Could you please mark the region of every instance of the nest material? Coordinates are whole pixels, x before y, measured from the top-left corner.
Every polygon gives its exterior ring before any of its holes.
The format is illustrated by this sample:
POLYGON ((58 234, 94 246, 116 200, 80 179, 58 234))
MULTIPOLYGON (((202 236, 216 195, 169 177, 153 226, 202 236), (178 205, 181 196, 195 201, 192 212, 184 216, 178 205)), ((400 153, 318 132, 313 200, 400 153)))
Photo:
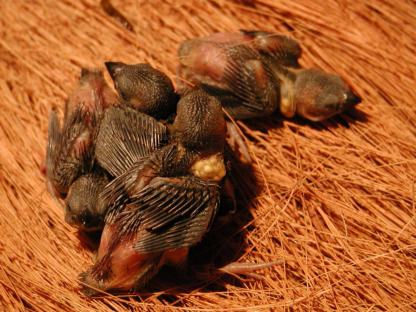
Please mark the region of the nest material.
POLYGON ((414 204, 416 128, 415 90, 416 6, 412 1, 325 1, 320 4, 314 1, 157 1, 112 1, 114 5, 128 18, 135 30, 133 34, 103 12, 98 0, 26 1, 3 1, 0 5, 0 236, 0 311, 174 311, 178 310, 231 311, 407 311, 416 310, 416 209, 414 204), (301 62, 304 67, 316 67, 341 75, 363 99, 356 110, 317 124, 298 119, 288 120, 278 116, 238 123, 247 137, 255 162, 250 166, 235 159, 232 175, 238 198, 239 210, 228 223, 218 222, 203 242, 192 250, 189 264, 192 269, 186 274, 164 269, 141 293, 88 299, 81 294, 76 275, 92 263, 92 252, 76 231, 64 223, 63 212, 47 192, 40 168, 44 159, 49 111, 55 106, 62 115, 65 100, 80 73, 80 67, 103 67, 104 61, 147 62, 174 78, 178 62, 176 52, 180 41, 220 31, 234 31, 238 29, 260 29, 283 33, 299 41, 304 51, 301 62), (208 274, 203 278, 197 273, 210 265, 220 266, 236 260, 243 262, 264 262, 284 259, 284 264, 258 272, 264 279, 240 278, 208 274))

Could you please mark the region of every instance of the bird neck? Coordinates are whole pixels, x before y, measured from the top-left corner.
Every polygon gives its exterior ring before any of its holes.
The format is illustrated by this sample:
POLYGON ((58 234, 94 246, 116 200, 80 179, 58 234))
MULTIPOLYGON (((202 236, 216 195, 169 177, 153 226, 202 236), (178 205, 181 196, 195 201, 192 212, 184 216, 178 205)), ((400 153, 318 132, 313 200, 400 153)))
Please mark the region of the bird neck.
POLYGON ((296 112, 296 105, 294 100, 294 96, 296 76, 296 68, 290 68, 280 65, 273 64, 272 68, 272 72, 276 80, 280 82, 279 87, 280 85, 280 111, 285 117, 290 118, 294 116, 296 112))
POLYGON ((216 182, 221 181, 226 174, 226 168, 223 156, 223 152, 207 150, 203 151, 197 151, 186 147, 179 143, 174 143, 163 148, 160 153, 156 153, 157 157, 153 159, 154 167, 159 169, 158 174, 162 176, 174 176, 191 174, 204 180, 216 182))
POLYGON ((151 160, 154 168, 158 168, 156 170, 158 175, 167 177, 170 176, 174 176, 183 175, 187 174, 190 167, 195 157, 196 153, 186 148, 182 144, 175 142, 173 142, 160 150, 154 154, 151 160))
POLYGON ((226 167, 224 162, 223 153, 214 153, 216 154, 211 154, 204 157, 199 157, 195 160, 190 169, 190 173, 204 180, 212 181, 214 182, 218 182, 222 180, 226 174, 226 167))

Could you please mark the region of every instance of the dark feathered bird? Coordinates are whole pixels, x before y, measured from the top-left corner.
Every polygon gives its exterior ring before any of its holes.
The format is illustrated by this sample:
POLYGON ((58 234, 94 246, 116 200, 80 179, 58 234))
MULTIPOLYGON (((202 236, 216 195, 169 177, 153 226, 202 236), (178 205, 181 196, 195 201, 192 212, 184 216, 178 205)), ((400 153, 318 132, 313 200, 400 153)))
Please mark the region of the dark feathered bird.
POLYGON ((263 31, 242 31, 234 33, 219 33, 203 38, 184 41, 179 48, 179 74, 185 82, 201 86, 211 94, 219 97, 227 110, 235 119, 242 119, 269 115, 279 108, 282 114, 287 117, 291 117, 296 114, 313 121, 321 121, 341 112, 359 103, 361 99, 348 88, 340 77, 315 69, 301 69, 297 61, 301 54, 301 49, 297 42, 287 37, 263 31))
MULTIPOLYGON (((63 126, 61 130, 59 120, 54 110, 50 114, 48 139, 46 157, 46 165, 47 185, 50 192, 61 205, 59 199, 66 199, 65 211, 67 220, 72 224, 87 230, 88 225, 82 217, 84 215, 97 213, 97 218, 102 220, 103 212, 98 211, 91 201, 92 197, 98 197, 91 192, 99 192, 107 176, 96 171, 94 152, 94 144, 100 122, 104 109, 114 105, 118 105, 118 96, 109 88, 104 79, 101 71, 90 71, 82 68, 81 76, 75 89, 70 95, 66 103, 63 126), (99 184, 90 189, 85 182, 91 179, 99 184), (83 204, 83 200, 90 202, 88 206, 83 204), (67 195, 69 191, 71 193, 69 197, 67 195)), ((94 228, 101 222, 92 222, 94 228)))
POLYGON ((99 194, 103 191, 104 187, 109 183, 109 179, 108 174, 99 168, 95 168, 92 172, 82 175, 73 182, 65 199, 65 221, 69 224, 83 231, 92 231, 101 230, 104 225, 104 219, 106 212, 105 207, 98 205, 99 194))
MULTIPOLYGON (((208 229, 215 216, 219 204, 220 190, 219 184, 226 172, 223 157, 225 130, 225 122, 219 101, 200 90, 187 93, 177 104, 177 114, 171 129, 170 143, 145 157, 133 155, 142 147, 129 148, 132 153, 125 154, 121 151, 120 156, 128 162, 133 162, 132 166, 106 186, 100 197, 109 207, 97 257, 96 263, 87 271, 79 276, 85 284, 84 291, 88 296, 94 294, 97 290, 128 289, 136 285, 141 286, 156 273, 162 265, 168 263, 178 265, 185 262, 188 249, 199 241, 208 229)), ((136 145, 136 140, 127 133, 123 144, 136 145)), ((115 161, 114 171, 119 171, 118 161, 115 161)), ((124 124, 122 118, 118 128, 128 127, 124 124)), ((117 155, 117 144, 112 154, 117 155)))
POLYGON ((169 77, 162 72, 152 67, 148 64, 142 64, 130 65, 119 62, 106 62, 105 64, 113 80, 115 88, 123 101, 130 106, 157 119, 165 119, 175 112, 175 107, 178 97, 175 92, 173 85, 169 77))

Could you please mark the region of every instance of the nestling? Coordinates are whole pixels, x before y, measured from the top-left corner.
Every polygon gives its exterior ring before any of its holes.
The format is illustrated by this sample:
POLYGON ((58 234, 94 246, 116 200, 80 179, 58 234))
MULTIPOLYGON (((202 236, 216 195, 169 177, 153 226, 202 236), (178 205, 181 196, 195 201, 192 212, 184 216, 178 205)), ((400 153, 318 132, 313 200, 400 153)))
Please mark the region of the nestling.
MULTIPOLYGON (((128 156, 134 161, 134 165, 106 186, 101 195, 109 207, 96 262, 91 268, 79 277, 85 283, 84 292, 88 295, 93 295, 98 290, 120 289, 127 290, 135 286, 141 286, 158 272, 159 268, 165 264, 181 265, 185 262, 189 247, 195 245, 209 229, 218 209, 220 194, 219 183, 225 175, 225 166, 223 160, 223 155, 225 132, 225 122, 219 101, 201 90, 186 93, 178 103, 176 117, 172 126, 170 143, 138 161, 135 155, 128 156)), ((131 148, 132 154, 139 148, 131 148)), ((136 144, 133 139, 130 144, 136 144)))
POLYGON ((130 106, 141 112, 149 115, 157 119, 165 119, 175 111, 175 106, 178 99, 171 81, 167 75, 145 63, 142 64, 130 65, 119 62, 106 62, 105 64, 113 80, 115 88, 123 101, 130 106))
POLYGON ((102 169, 97 168, 90 173, 82 175, 73 182, 65 199, 65 221, 69 224, 85 232, 102 230, 104 223, 104 218, 106 213, 105 209, 99 209, 103 206, 98 205, 98 196, 109 182, 108 174, 102 169))
POLYGON ((103 212, 97 210, 92 199, 97 197, 98 193, 94 194, 90 192, 99 192, 102 185, 107 179, 107 175, 95 167, 94 146, 100 120, 105 109, 111 106, 118 105, 118 96, 109 88, 104 79, 101 71, 90 71, 86 69, 82 69, 79 81, 75 89, 70 95, 65 106, 64 123, 62 129, 56 113, 52 109, 49 121, 49 127, 46 157, 46 172, 48 189, 57 202, 62 205, 59 199, 66 199, 65 208, 66 219, 73 225, 85 230, 89 227, 87 222, 81 217, 87 214, 96 214, 97 220, 91 223, 94 230, 98 224, 102 224, 103 212), (92 179, 100 182, 93 188, 88 188, 85 179, 92 179), (84 205, 83 200, 88 198, 91 206, 84 205))
POLYGON ((346 110, 360 102, 362 100, 348 88, 340 77, 315 69, 303 69, 298 65, 298 60, 301 55, 301 49, 297 42, 284 36, 262 31, 242 31, 234 33, 219 33, 203 38, 188 40, 182 43, 179 49, 179 57, 180 65, 178 71, 183 80, 188 83, 201 86, 211 94, 220 98, 223 105, 234 119, 244 119, 269 115, 279 108, 283 115, 290 118, 296 114, 313 121, 322 121, 346 110))

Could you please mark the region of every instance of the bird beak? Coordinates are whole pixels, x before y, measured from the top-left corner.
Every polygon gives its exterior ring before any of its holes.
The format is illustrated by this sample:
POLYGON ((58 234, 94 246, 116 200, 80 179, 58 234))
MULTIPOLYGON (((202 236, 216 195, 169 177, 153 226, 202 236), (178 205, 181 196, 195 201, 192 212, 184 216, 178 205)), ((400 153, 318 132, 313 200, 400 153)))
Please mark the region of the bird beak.
POLYGON ((93 72, 88 69, 83 67, 82 69, 81 67, 81 74, 80 78, 86 77, 87 76, 93 73, 93 72))
POLYGON ((112 79, 115 80, 115 77, 117 74, 121 69, 124 64, 119 62, 105 62, 105 65, 112 79))
POLYGON ((346 94, 347 94, 347 98, 345 102, 345 109, 348 109, 353 107, 362 101, 362 99, 353 92, 350 90, 348 90, 346 94))

